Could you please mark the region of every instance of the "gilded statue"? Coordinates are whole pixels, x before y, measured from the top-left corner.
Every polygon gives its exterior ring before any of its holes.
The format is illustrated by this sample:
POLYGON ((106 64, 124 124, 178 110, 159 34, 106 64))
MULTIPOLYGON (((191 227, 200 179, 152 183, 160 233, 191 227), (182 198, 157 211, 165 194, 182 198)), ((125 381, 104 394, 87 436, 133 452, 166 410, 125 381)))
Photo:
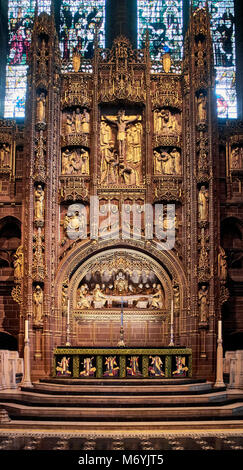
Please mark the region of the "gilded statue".
POLYGON ((101 166, 101 183, 117 183, 118 181, 118 167, 119 163, 118 162, 117 154, 114 148, 110 147, 107 147, 102 157, 101 166))
POLYGON ((46 100, 45 93, 44 95, 43 91, 37 99, 37 107, 36 114, 37 122, 45 122, 45 116, 46 100))
POLYGON ((155 292, 152 297, 151 307, 154 308, 163 308, 164 298, 164 297, 161 285, 159 284, 158 284, 155 292))
POLYGON ((242 166, 242 162, 241 160, 242 156, 242 152, 240 148, 238 147, 236 147, 232 149, 230 155, 230 165, 231 169, 240 169, 242 166))
POLYGON ((174 285, 173 288, 173 296, 174 308, 177 309, 180 307, 180 292, 179 287, 178 285, 174 285))
POLYGON ((72 134, 73 130, 73 119, 72 115, 68 114, 66 115, 65 128, 65 135, 67 135, 72 134))
POLYGON ((154 150, 153 154, 154 156, 154 174, 158 174, 161 175, 163 174, 162 167, 162 159, 160 151, 154 150))
POLYGON ((173 148, 173 149, 170 153, 170 155, 172 159, 173 173, 175 173, 177 175, 181 175, 182 171, 181 164, 181 156, 179 151, 175 148, 173 148))
POLYGON ((208 318, 209 312, 209 305, 208 292, 208 288, 206 285, 202 285, 200 290, 199 291, 198 295, 199 301, 200 321, 202 322, 206 322, 208 318))
POLYGON ((225 282, 227 279, 227 257, 224 249, 220 246, 219 248, 218 261, 218 276, 220 281, 225 282))
POLYGON ((198 97, 197 100, 197 104, 198 122, 202 123, 207 121, 207 100, 203 93, 201 92, 198 97))
POLYGON ((93 292, 93 297, 94 307, 96 308, 100 308, 104 307, 107 301, 106 294, 105 296, 102 292, 99 284, 96 284, 95 288, 93 292))
POLYGON ((91 303, 90 302, 87 298, 88 293, 88 289, 86 285, 82 285, 80 289, 79 298, 77 304, 78 307, 82 309, 89 308, 91 307, 91 303))
POLYGON ((19 246, 15 253, 13 257, 14 273, 14 279, 17 281, 21 280, 23 276, 24 261, 23 246, 21 246, 23 245, 19 246))
POLYGON ((199 217, 199 221, 204 222, 204 221, 208 221, 208 217, 209 213, 208 214, 209 207, 208 209, 209 193, 207 188, 203 185, 200 190, 198 195, 198 199, 199 217))
POLYGON ((170 110, 166 108, 162 109, 158 109, 154 111, 154 133, 158 135, 177 134, 179 130, 178 123, 176 116, 172 114, 170 110))
POLYGON ((125 166, 127 167, 121 168, 121 174, 122 182, 123 182, 128 185, 139 185, 140 181, 140 175, 139 168, 135 168, 130 166, 125 166))
POLYGON ((67 148, 62 153, 62 174, 66 175, 69 174, 75 174, 88 175, 89 173, 89 152, 86 150, 82 148, 79 150, 72 150, 72 151, 67 148))
POLYGON ((127 134, 127 144, 126 161, 128 164, 131 163, 136 165, 137 164, 141 161, 141 157, 142 135, 142 124, 140 123, 136 123, 136 124, 129 126, 128 125, 127 134))
POLYGON ((10 167, 10 146, 7 144, 3 144, 1 149, 0 150, 0 163, 2 168, 7 167, 7 168, 10 167))
POLYGON ((38 220, 43 220, 44 216, 44 191, 41 185, 38 185, 35 190, 34 197, 35 195, 35 219, 38 220))
POLYGON ((85 108, 83 111, 81 121, 81 127, 82 133, 87 134, 90 132, 90 116, 88 110, 85 108))
POLYGON ((104 116, 104 118, 108 123, 115 124, 117 127, 117 135, 118 149, 119 159, 120 161, 124 161, 125 157, 126 143, 126 132, 128 124, 139 120, 140 116, 138 115, 134 117, 129 117, 125 115, 125 110, 119 110, 116 117, 106 116, 104 116))
POLYGON ((73 118, 75 126, 75 131, 78 135, 79 134, 82 132, 82 115, 80 111, 80 108, 77 108, 76 111, 73 112, 73 118))
POLYGON ((39 324, 42 323, 43 319, 43 292, 42 288, 38 285, 37 285, 33 293, 33 308, 34 322, 35 324, 39 324))

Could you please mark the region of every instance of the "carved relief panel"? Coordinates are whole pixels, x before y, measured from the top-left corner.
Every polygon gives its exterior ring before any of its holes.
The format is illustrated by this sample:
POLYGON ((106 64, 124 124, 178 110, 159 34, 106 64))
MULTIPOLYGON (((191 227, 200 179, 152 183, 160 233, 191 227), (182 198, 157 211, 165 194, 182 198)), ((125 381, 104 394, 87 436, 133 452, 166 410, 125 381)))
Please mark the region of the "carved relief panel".
POLYGON ((128 114, 123 108, 112 114, 106 114, 102 112, 100 127, 100 184, 107 186, 111 184, 118 185, 138 186, 143 182, 142 162, 143 136, 142 115, 128 114))

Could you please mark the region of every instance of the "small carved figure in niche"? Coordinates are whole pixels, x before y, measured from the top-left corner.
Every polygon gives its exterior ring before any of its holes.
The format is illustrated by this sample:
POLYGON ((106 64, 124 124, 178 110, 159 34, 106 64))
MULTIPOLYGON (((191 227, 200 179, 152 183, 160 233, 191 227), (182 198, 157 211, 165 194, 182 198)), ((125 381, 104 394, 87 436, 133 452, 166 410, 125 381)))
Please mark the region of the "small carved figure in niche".
POLYGON ((239 169, 242 167, 241 156, 242 158, 241 152, 239 147, 236 147, 231 150, 230 159, 230 165, 232 169, 239 169))
POLYGON ((166 174, 168 175, 173 174, 173 162, 171 156, 168 152, 164 151, 161 152, 162 168, 162 174, 166 174))
POLYGON ((65 130, 65 135, 68 135, 73 133, 73 124, 74 124, 72 115, 68 114, 66 115, 65 130))
POLYGON ((72 166, 70 162, 71 156, 72 154, 68 148, 66 150, 62 152, 62 174, 71 174, 72 172, 72 166))
POLYGON ((36 116, 37 122, 45 122, 45 114, 46 100, 45 93, 44 95, 43 91, 37 99, 37 105, 36 116))
POLYGON ((163 376, 165 375, 162 369, 163 365, 163 361, 162 361, 160 356, 150 356, 149 359, 151 359, 151 364, 149 367, 149 375, 152 376, 157 376, 155 377, 163 376))
POLYGON ((206 285, 202 285, 200 290, 199 291, 198 295, 199 301, 200 317, 200 321, 202 322, 206 322, 208 318, 209 310, 208 288, 206 285))
POLYGON ((0 151, 0 157, 1 167, 10 167, 10 146, 7 144, 3 144, 3 145, 0 151))
POLYGON ((162 160, 161 153, 156 150, 155 149, 153 153, 154 155, 154 174, 157 174, 161 175, 163 173, 162 168, 162 160))
POLYGON ((172 114, 170 110, 166 108, 163 109, 154 111, 154 124, 155 134, 161 135, 168 134, 177 134, 179 129, 178 126, 178 122, 176 116, 172 114))
POLYGON ((105 116, 104 117, 106 121, 116 125, 118 129, 117 134, 118 149, 119 155, 119 159, 120 161, 124 161, 125 157, 126 132, 128 124, 140 120, 140 115, 129 117, 125 115, 125 110, 119 110, 116 117, 115 117, 111 119, 111 117, 105 116))
POLYGON ((128 282, 125 276, 122 272, 119 272, 116 277, 116 278, 114 282, 114 287, 118 294, 127 293, 128 289, 128 282))
POLYGON ((24 259, 23 250, 23 245, 19 246, 15 253, 13 257, 14 271, 14 276, 15 280, 21 280, 23 276, 24 259))
POLYGON ((197 100, 198 123, 202 123, 206 122, 207 118, 207 100, 203 93, 201 92, 198 97, 197 100))
POLYGON ((117 153, 116 153, 114 148, 110 147, 111 148, 107 148, 103 155, 101 165, 101 183, 117 183, 118 179, 118 164, 117 153))
POLYGON ((114 146, 114 141, 112 134, 112 130, 110 126, 107 122, 103 121, 101 122, 100 133, 100 139, 101 151, 102 155, 105 153, 106 149, 112 146, 114 146))
POLYGON ((225 281, 227 280, 227 260, 226 262, 227 257, 224 249, 220 246, 219 248, 218 261, 218 272, 219 280, 224 282, 225 281))
POLYGON ((82 124, 81 128, 82 132, 83 133, 88 134, 90 131, 90 115, 87 109, 84 109, 82 115, 82 120, 81 118, 82 124))
POLYGON ((33 293, 33 308, 34 322, 35 324, 39 324, 42 323, 43 319, 43 293, 42 288, 38 285, 37 285, 33 293))
POLYGON ((151 307, 154 308, 163 308, 164 298, 164 297, 161 285, 159 284, 158 283, 156 291, 153 295, 152 298, 151 307))
POLYGON ((77 108, 75 112, 73 114, 75 126, 75 131, 78 135, 79 134, 82 132, 82 116, 80 112, 80 108, 77 108))
POLYGON ((203 185, 200 190, 198 196, 199 217, 199 221, 207 221, 208 219, 208 209, 209 193, 205 186, 203 185))
POLYGON ((85 285, 82 285, 80 289, 79 299, 77 305, 78 307, 82 309, 89 308, 91 307, 91 303, 90 302, 87 298, 88 292, 88 290, 85 285))
POLYGON ((121 165, 121 176, 124 183, 128 185, 139 185, 140 179, 140 177, 139 172, 137 168, 133 168, 129 166, 128 166, 124 168, 123 169, 121 165))
POLYGON ((93 296, 94 308, 100 308, 104 307, 107 301, 106 294, 105 296, 102 292, 99 284, 96 284, 95 288, 93 292, 93 296))
POLYGON ((83 149, 81 149, 81 167, 80 169, 81 175, 89 175, 89 152, 87 150, 83 149))
POLYGON ((180 307, 180 293, 179 286, 175 286, 177 285, 173 286, 173 296, 174 308, 177 309, 180 307))
POLYGON ((181 164, 181 156, 179 152, 175 147, 170 153, 170 155, 172 159, 173 165, 172 163, 173 169, 173 173, 175 173, 177 175, 181 175, 182 171, 181 164))
POLYGON ((141 123, 137 123, 134 125, 132 125, 128 127, 127 132, 127 145, 126 162, 129 163, 135 164, 135 165, 141 161, 141 145, 142 127, 141 123))
POLYGON ((36 189, 34 194, 35 196, 35 219, 38 220, 43 220, 44 216, 44 191, 41 185, 38 185, 36 189))

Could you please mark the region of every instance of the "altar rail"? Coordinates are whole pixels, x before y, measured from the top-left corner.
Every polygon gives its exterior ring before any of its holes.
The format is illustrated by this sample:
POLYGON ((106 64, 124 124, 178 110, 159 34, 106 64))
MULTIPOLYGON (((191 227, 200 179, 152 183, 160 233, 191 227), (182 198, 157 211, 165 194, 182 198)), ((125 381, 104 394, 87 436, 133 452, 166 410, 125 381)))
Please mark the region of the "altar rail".
POLYGON ((141 377, 145 378, 156 377, 167 378, 192 377, 192 350, 188 348, 171 347, 165 348, 87 348, 59 347, 54 350, 54 362, 53 377, 85 378, 89 377, 100 378, 119 377, 117 378, 136 377, 141 377))

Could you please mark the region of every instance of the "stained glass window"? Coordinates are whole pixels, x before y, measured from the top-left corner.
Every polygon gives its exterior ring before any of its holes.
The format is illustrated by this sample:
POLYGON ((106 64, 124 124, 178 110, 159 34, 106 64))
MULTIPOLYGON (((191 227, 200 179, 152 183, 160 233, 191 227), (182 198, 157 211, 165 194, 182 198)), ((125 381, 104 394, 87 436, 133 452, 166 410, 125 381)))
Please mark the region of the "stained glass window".
POLYGON ((145 42, 146 30, 149 31, 151 54, 152 60, 160 60, 163 53, 168 52, 170 53, 175 62, 182 60, 183 50, 183 0, 137 0, 138 16, 138 47, 143 49, 145 42))
MULTIPOLYGON (((236 85, 235 81, 236 69, 235 42, 235 29, 234 6, 234 0, 223 0, 219 1, 213 0, 209 0, 208 3, 211 16, 211 24, 214 52, 216 75, 216 89, 218 112, 218 116, 224 118, 237 118, 237 108, 236 85)), ((193 0, 194 7, 202 7, 205 5, 205 1, 201 1, 193 0)))
MULTIPOLYGON (((36 0, 8 0, 8 18, 9 46, 7 63, 6 78, 5 112, 4 114, 6 118, 13 117, 24 117, 25 111, 26 80, 27 68, 27 62, 31 39, 31 33, 33 26, 33 22, 36 3, 36 0)), ((50 13, 51 0, 39 0, 38 5, 38 12, 47 11, 45 12, 50 13)))
POLYGON ((95 28, 98 27, 99 34, 99 42, 101 47, 105 47, 105 0, 63 0, 60 15, 60 37, 61 41, 60 46, 63 59, 68 61, 71 57, 73 52, 77 50, 81 52, 85 59, 92 58, 95 28))

